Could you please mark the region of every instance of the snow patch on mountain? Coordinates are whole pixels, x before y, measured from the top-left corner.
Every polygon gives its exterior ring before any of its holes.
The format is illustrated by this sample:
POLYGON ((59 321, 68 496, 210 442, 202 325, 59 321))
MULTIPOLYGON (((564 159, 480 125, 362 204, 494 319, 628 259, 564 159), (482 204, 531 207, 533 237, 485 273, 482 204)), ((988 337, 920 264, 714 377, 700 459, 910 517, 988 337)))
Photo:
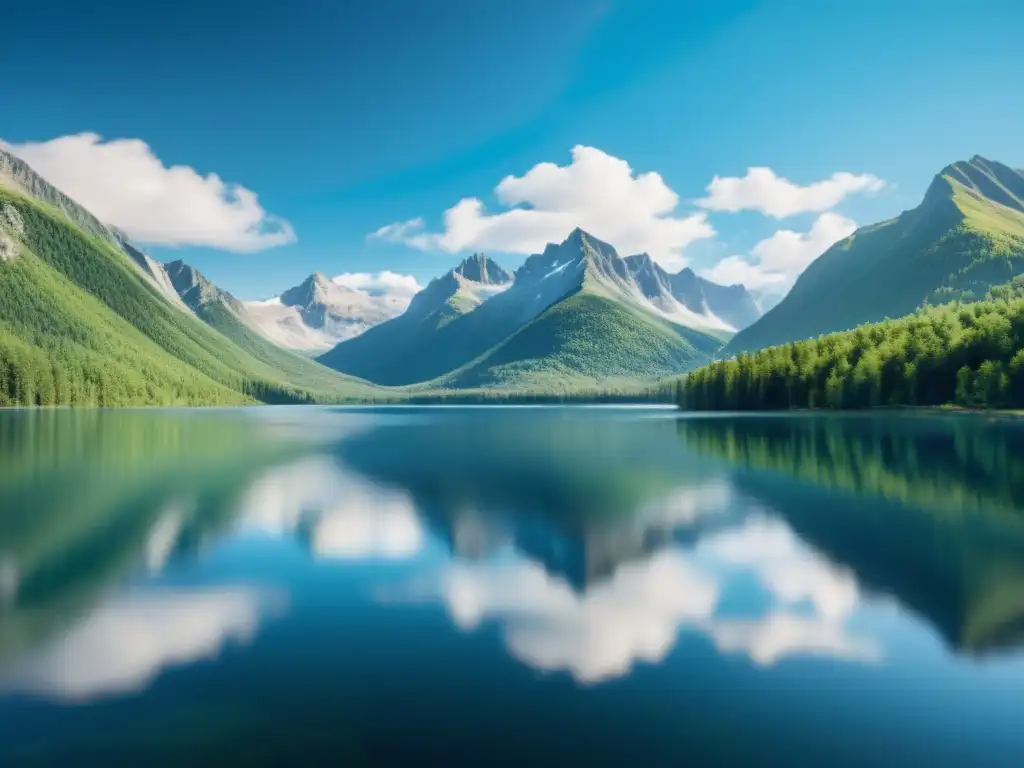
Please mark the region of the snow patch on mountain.
POLYGON ((573 262, 569 261, 557 265, 541 279, 546 279, 551 277, 563 271, 573 262))
POLYGON ((248 324, 255 330, 274 343, 289 349, 313 354, 329 350, 342 341, 358 336, 371 327, 399 315, 408 308, 411 298, 407 281, 401 282, 401 290, 389 291, 379 283, 363 281, 368 287, 364 289, 353 288, 316 273, 302 283, 268 300, 244 302, 248 324))

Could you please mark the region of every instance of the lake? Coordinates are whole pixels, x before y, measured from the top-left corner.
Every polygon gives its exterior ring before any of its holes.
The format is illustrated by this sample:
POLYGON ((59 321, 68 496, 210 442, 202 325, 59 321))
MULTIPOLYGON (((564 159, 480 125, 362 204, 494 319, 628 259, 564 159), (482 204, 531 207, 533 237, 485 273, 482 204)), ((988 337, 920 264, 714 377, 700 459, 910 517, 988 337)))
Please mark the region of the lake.
POLYGON ((690 415, 660 408, 280 408, 225 410, 0 412, 0 765, 224 764, 467 765, 501 764, 612 765, 1021 765, 1024 755, 1024 421, 961 415, 690 415))

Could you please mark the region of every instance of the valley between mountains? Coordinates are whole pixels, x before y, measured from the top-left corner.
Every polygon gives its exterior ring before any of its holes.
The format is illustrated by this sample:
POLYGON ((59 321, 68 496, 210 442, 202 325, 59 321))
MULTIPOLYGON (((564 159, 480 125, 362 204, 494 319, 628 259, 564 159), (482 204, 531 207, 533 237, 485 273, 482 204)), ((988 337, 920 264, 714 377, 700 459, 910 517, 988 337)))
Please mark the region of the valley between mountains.
POLYGON ((787 296, 765 315, 743 285, 717 285, 686 269, 671 274, 646 254, 622 254, 592 234, 577 228, 509 272, 484 254, 472 254, 412 296, 357 289, 317 274, 265 301, 242 301, 216 285, 185 261, 158 262, 10 154, 0 151, 0 405, 229 405, 250 403, 379 402, 443 398, 638 398, 672 390, 682 375, 713 362, 917 312, 943 304, 1015 300, 1024 270, 1024 174, 980 156, 948 166, 935 177, 919 206, 891 220, 859 229, 812 262, 787 296))

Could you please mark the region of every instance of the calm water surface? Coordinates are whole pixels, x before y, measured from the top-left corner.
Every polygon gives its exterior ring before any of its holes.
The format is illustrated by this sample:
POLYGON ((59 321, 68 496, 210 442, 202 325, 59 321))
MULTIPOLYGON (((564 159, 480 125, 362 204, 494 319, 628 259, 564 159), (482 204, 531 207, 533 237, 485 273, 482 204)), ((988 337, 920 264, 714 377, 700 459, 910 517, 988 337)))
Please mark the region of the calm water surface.
POLYGON ((515 408, 366 409, 268 408, 232 411, 0 412, 0 765, 228 764, 833 765, 1022 765, 1024 755, 1024 423, 962 416, 685 416, 657 409, 515 408))

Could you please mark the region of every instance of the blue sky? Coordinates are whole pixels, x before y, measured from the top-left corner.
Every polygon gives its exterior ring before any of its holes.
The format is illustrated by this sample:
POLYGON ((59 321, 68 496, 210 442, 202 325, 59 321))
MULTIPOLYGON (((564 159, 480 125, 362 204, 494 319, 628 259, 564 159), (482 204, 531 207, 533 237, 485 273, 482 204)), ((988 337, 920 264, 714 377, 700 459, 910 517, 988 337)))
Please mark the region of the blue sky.
MULTIPOLYGON (((176 3, 22 3, 4 11, 6 33, 0 51, 0 137, 60 186, 140 239, 159 259, 184 258, 243 299, 275 294, 311 273, 398 272, 425 282, 459 260, 458 249, 483 247, 511 267, 523 260, 522 250, 575 215, 607 228, 619 250, 651 245, 673 269, 684 263, 723 279, 776 263, 803 264, 809 247, 917 204, 931 177, 947 163, 977 154, 1023 167, 1024 5, 1013 2, 629 2, 572 0, 381 2, 205 3, 188 0, 176 3), (523 177, 540 162, 570 167, 576 145, 600 152, 570 173, 538 173, 495 194, 505 176, 523 177), (481 207, 455 231, 446 231, 443 214, 465 198, 478 198, 481 207), (714 176, 747 179, 715 203, 700 205, 714 176), (257 194, 259 202, 232 199, 209 175, 257 194), (422 226, 367 238, 382 227, 419 218, 422 226), (752 184, 749 167, 771 168, 767 183, 752 184), (532 214, 495 219, 510 202, 532 214), (854 175, 829 187, 810 187, 841 172, 854 175), (629 173, 660 176, 633 185, 629 173), (667 209, 664 189, 680 199, 667 209)), ((779 291, 791 276, 761 285, 779 291)))

